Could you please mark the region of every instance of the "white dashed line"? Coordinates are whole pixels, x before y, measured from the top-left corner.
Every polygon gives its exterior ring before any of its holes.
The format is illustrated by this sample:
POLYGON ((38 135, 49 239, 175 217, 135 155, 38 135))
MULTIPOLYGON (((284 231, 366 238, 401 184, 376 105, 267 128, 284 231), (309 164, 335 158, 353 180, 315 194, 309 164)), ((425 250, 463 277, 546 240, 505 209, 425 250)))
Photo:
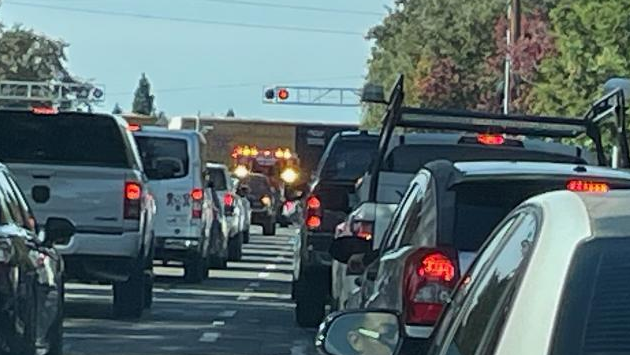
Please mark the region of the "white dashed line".
POLYGON ((218 314, 218 317, 225 318, 230 318, 234 317, 237 313, 237 311, 235 310, 225 310, 227 311, 223 311, 218 314))
POLYGON ((213 321, 212 323, 212 327, 218 327, 226 325, 224 321, 213 321))
POLYGON ((260 272, 258 275, 259 278, 268 278, 270 275, 270 273, 266 272, 260 272))
POLYGON ((203 342, 212 343, 216 342, 219 338, 221 334, 216 332, 206 332, 208 333, 203 333, 203 335, 199 338, 199 342, 203 342))
POLYGON ((242 295, 238 297, 237 300, 240 301, 246 301, 250 299, 250 296, 246 295, 242 295))

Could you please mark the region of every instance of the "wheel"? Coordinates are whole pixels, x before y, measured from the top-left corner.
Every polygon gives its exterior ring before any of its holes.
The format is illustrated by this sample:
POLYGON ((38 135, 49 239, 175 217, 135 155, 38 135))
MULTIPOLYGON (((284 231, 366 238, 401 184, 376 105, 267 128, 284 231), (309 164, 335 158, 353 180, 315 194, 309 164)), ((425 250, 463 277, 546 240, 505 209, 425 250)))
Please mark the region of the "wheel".
POLYGON ((243 233, 238 233, 238 234, 229 240, 228 249, 228 261, 240 261, 242 258, 243 233))
POLYGON ((152 306, 153 302, 153 292, 154 278, 153 273, 149 271, 145 271, 144 275, 145 279, 144 288, 144 308, 149 310, 152 306))
POLYGON ((250 233, 249 229, 243 232, 243 243, 249 243, 250 241, 250 233))
POLYGON ((184 281, 191 283, 200 283, 204 280, 207 273, 207 268, 202 257, 198 255, 184 263, 184 281))
POLYGON ((325 304, 326 300, 325 293, 320 288, 321 283, 315 282, 311 282, 303 277, 295 283, 296 287, 295 292, 295 300, 296 304, 295 313, 296 321, 300 327, 310 328, 317 327, 323 319, 325 315, 325 304))
POLYGON ((115 282, 113 287, 114 299, 113 309, 115 318, 132 318, 136 319, 141 317, 144 308, 145 292, 145 276, 143 270, 139 270, 132 273, 126 282, 115 282))
POLYGON ((263 226, 263 235, 267 236, 271 236, 276 234, 276 226, 275 222, 273 218, 270 218, 263 226))

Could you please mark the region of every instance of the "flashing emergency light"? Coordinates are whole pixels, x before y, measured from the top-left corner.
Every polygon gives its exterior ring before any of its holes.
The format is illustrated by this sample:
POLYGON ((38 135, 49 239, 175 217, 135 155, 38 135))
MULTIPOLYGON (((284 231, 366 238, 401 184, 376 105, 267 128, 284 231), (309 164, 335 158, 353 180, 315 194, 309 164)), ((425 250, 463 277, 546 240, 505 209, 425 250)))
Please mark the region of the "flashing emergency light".
POLYGON ((267 206, 271 206, 272 201, 270 197, 266 195, 264 195, 260 200, 263 205, 267 206))
POLYGON ((281 174, 281 179, 285 182, 289 184, 293 184, 297 181, 299 177, 299 173, 295 170, 292 168, 286 168, 281 174))
POLYGON ((249 170, 243 165, 239 165, 235 168, 234 173, 238 178, 244 178, 249 174, 249 170))
POLYGON ((128 123, 128 130, 132 132, 140 131, 141 130, 141 126, 138 124, 134 123, 130 123, 129 125, 128 123))

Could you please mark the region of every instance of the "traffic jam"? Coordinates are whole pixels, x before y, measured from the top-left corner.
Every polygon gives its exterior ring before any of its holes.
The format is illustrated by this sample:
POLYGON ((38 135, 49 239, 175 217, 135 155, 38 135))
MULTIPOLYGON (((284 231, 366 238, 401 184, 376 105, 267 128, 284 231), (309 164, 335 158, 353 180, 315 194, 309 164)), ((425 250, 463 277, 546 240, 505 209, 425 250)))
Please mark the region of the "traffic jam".
POLYGON ((386 106, 380 132, 337 128, 321 151, 310 175, 297 152, 288 147, 239 144, 227 151, 228 165, 208 159, 209 137, 200 131, 130 123, 120 116, 39 106, 0 109, 0 351, 5 354, 83 354, 96 347, 123 354, 200 353, 239 353, 240 329, 257 338, 274 328, 262 353, 319 353, 327 355, 468 354, 539 354, 624 353, 627 305, 619 297, 627 292, 630 177, 624 88, 611 88, 580 118, 508 115, 471 111, 430 109, 404 105, 404 77, 399 77, 388 98, 372 86, 364 88, 362 101, 386 106), (240 293, 229 291, 233 285, 251 279, 250 273, 258 277, 240 293), (577 138, 592 142, 593 151, 563 142, 577 138), (267 287, 283 287, 286 294, 258 291, 264 281, 267 287), (196 329, 206 329, 194 344, 185 338, 196 329), (158 335, 133 332, 160 328, 164 333, 158 335), (93 310, 106 310, 95 319, 87 315, 93 310))

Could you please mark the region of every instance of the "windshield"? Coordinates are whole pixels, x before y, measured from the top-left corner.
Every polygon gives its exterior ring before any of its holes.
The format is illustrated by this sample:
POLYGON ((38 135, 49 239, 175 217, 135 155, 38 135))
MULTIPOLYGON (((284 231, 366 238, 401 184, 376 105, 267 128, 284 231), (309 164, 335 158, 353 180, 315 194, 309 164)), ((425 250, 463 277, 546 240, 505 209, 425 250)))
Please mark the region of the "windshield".
POLYGON ((223 191, 227 190, 227 184, 225 172, 221 169, 208 169, 207 172, 207 177, 209 181, 213 183, 213 188, 218 191, 223 191))
POLYGON ((188 146, 187 141, 183 139, 165 138, 141 136, 135 136, 138 146, 145 171, 149 179, 155 180, 181 178, 187 176, 189 167, 188 146))
POLYGON ((62 114, 51 116, 36 115, 28 113, 11 112, 4 113, 0 112, 0 161, 11 163, 46 164, 88 166, 130 167, 130 159, 127 153, 121 130, 113 119, 104 116, 76 115, 66 115, 62 114))
POLYGON ((334 145, 329 155, 325 161, 320 174, 322 179, 348 181, 355 181, 365 173, 369 168, 374 156, 377 152, 377 140, 372 140, 351 141, 341 140, 334 145))

